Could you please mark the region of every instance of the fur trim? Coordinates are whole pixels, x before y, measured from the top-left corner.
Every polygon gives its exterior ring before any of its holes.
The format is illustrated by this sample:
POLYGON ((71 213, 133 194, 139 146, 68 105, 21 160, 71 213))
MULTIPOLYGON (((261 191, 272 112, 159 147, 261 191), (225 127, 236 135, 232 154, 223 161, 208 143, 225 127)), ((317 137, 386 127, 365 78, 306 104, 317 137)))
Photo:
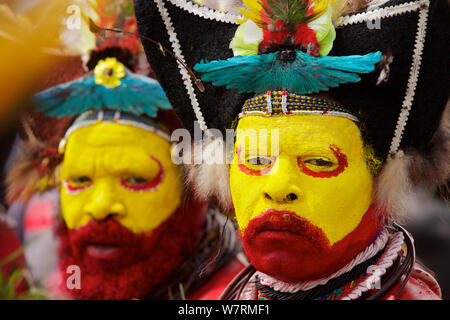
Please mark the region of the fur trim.
POLYGON ((216 138, 194 145, 194 160, 200 160, 201 164, 194 164, 190 165, 184 164, 186 184, 193 190, 197 198, 204 201, 215 199, 223 209, 229 211, 233 208, 230 189, 229 179, 229 167, 226 161, 226 149, 225 144, 222 138, 216 138), (214 162, 207 160, 213 158, 214 162))
POLYGON ((416 150, 399 151, 394 157, 387 160, 381 172, 376 180, 375 202, 380 210, 387 213, 387 223, 389 224, 394 221, 404 222, 408 212, 412 210, 413 201, 418 191, 433 194, 438 187, 448 188, 447 183, 450 177, 450 164, 448 160, 450 157, 450 98, 443 113, 440 124, 431 142, 429 152, 425 154, 420 153, 416 150))

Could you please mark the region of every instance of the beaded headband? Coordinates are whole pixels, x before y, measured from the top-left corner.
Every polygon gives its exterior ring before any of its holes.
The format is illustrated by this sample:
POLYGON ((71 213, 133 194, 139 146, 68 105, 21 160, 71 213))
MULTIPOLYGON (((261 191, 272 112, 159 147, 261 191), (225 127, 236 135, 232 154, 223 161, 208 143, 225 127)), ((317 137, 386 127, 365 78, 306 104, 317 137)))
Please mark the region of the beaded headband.
POLYGON ((341 105, 334 101, 326 99, 301 95, 284 91, 269 91, 265 94, 262 94, 247 100, 244 104, 242 111, 239 115, 239 118, 249 115, 258 114, 270 116, 271 115, 307 114, 333 115, 346 117, 353 121, 358 122, 358 118, 347 110, 341 105))

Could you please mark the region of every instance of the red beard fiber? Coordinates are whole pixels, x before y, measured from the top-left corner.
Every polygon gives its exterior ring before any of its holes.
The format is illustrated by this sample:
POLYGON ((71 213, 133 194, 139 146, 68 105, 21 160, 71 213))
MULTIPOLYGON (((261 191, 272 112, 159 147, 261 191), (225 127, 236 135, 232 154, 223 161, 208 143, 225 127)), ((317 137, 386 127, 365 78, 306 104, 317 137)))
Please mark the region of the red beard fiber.
POLYGON ((73 299, 141 299, 148 295, 154 287, 164 282, 190 254, 194 251, 198 237, 204 225, 207 206, 202 203, 190 203, 190 205, 179 209, 167 220, 149 234, 134 234, 112 218, 100 221, 92 220, 86 225, 75 230, 69 230, 62 221, 56 232, 61 240, 59 268, 64 278, 62 282, 62 290, 69 293, 73 299), (105 246, 113 246, 118 248, 117 253, 107 259, 95 258, 88 254, 86 249, 88 245, 105 246), (76 265, 80 267, 81 275, 81 289, 66 289, 66 278, 71 275, 66 273, 67 267, 71 265, 76 265))
POLYGON ((244 250, 254 267, 258 270, 284 282, 295 282, 318 279, 330 275, 346 265, 374 239, 381 226, 381 219, 377 214, 372 205, 365 214, 356 229, 341 240, 330 246, 328 239, 321 229, 313 225, 307 220, 291 212, 286 211, 268 210, 250 221, 243 235, 244 250))

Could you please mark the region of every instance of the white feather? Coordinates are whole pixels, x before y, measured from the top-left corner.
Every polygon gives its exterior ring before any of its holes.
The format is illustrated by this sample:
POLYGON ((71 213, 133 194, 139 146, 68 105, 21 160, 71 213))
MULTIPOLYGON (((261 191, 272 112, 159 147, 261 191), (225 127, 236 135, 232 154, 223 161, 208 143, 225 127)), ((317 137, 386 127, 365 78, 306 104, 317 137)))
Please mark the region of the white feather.
POLYGON ((407 212, 408 204, 408 200, 413 191, 413 187, 409 177, 409 168, 413 159, 413 157, 404 154, 404 152, 400 150, 394 157, 387 160, 381 172, 376 180, 375 187, 375 202, 379 210, 387 212, 387 224, 389 224, 393 221, 403 222, 407 212))
POLYGON ((229 167, 226 161, 226 150, 224 142, 222 138, 215 138, 217 139, 207 141, 200 147, 197 145, 194 149, 194 153, 198 153, 194 157, 194 159, 202 159, 201 164, 185 165, 186 171, 186 182, 194 191, 196 196, 201 200, 208 201, 215 198, 221 206, 226 210, 229 210, 233 207, 231 197, 229 178, 229 167), (221 155, 220 159, 216 157, 216 161, 213 163, 203 160, 210 158, 212 155, 221 155), (200 151, 202 154, 198 154, 200 151))

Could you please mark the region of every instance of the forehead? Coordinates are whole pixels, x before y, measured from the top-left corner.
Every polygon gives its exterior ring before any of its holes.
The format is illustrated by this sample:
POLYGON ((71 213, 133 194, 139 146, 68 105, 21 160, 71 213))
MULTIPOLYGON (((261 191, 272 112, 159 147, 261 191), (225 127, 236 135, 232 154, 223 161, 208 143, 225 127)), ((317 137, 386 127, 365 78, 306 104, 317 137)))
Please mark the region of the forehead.
POLYGON ((343 147, 352 145, 356 147, 362 146, 361 136, 358 128, 354 122, 344 117, 325 115, 290 115, 288 116, 274 116, 270 117, 250 116, 241 119, 238 124, 237 131, 237 139, 238 143, 244 143, 244 139, 252 141, 246 137, 256 136, 260 139, 267 135, 269 139, 279 139, 280 148, 300 148, 309 146, 322 145, 328 146, 332 143, 343 147))
POLYGON ((170 143, 156 134, 133 126, 110 123, 100 123, 93 125, 81 128, 74 132, 70 135, 67 143, 63 163, 63 171, 74 171, 93 172, 104 169, 111 171, 129 171, 144 172, 151 169, 154 165, 154 161, 150 159, 153 155, 165 163, 170 157, 170 143))
POLYGON ((67 149, 79 148, 87 148, 92 147, 96 148, 109 147, 136 147, 151 151, 151 150, 165 148, 170 148, 169 142, 155 133, 129 125, 110 123, 99 123, 78 129, 69 136, 67 144, 67 149))

